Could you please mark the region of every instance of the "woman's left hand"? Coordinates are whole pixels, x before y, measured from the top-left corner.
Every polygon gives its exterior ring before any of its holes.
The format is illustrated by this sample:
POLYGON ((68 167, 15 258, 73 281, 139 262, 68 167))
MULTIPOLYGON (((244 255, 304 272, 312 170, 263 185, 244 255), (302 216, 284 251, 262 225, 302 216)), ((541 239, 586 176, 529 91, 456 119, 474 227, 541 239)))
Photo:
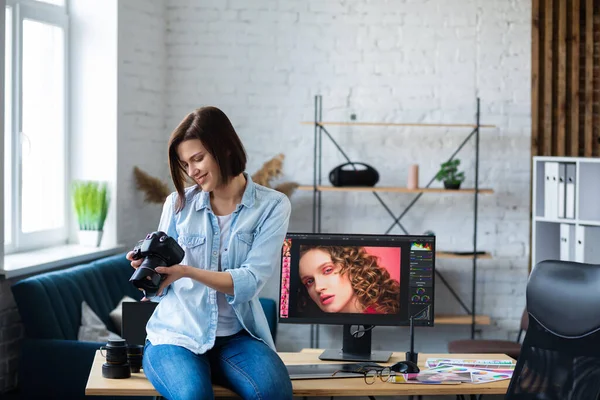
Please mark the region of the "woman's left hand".
POLYGON ((158 296, 162 295, 163 290, 172 283, 181 278, 187 276, 186 273, 188 267, 185 265, 178 264, 168 267, 156 267, 155 271, 165 277, 161 282, 157 294, 158 296))

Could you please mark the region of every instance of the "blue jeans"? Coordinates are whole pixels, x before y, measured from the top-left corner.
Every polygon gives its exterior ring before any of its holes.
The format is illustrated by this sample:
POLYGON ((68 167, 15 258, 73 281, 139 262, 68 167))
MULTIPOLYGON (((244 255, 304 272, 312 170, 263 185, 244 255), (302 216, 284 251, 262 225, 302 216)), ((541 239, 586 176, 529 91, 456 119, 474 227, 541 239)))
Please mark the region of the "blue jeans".
POLYGON ((216 338, 214 347, 205 354, 196 354, 182 347, 173 345, 153 345, 147 340, 143 357, 143 367, 145 375, 161 395, 169 400, 214 399, 212 382, 227 387, 244 399, 292 399, 292 385, 285 365, 276 353, 264 343, 251 337, 246 331, 242 330, 235 335, 216 338))

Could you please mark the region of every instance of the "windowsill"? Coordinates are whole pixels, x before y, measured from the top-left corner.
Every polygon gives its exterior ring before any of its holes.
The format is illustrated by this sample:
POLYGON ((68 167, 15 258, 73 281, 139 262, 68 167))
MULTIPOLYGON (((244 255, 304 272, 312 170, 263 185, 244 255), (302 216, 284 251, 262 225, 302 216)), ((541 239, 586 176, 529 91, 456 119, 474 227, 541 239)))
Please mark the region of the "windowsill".
POLYGON ((0 275, 7 279, 46 271, 59 268, 88 262, 108 256, 114 255, 126 251, 126 247, 120 245, 100 247, 90 247, 73 244, 68 244, 34 251, 5 255, 3 265, 0 269, 0 275))

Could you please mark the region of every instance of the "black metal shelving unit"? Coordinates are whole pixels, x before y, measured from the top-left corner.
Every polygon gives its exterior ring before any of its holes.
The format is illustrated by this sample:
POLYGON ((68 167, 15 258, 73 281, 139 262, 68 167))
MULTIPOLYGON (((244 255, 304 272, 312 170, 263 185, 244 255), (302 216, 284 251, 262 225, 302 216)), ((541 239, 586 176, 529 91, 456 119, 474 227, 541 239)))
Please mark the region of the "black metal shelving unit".
MULTIPOLYGON (((480 189, 479 182, 480 133, 481 128, 493 128, 493 125, 481 125, 480 120, 480 101, 478 97, 474 124, 431 124, 409 123, 369 123, 323 122, 323 116, 322 95, 316 95, 314 101, 314 121, 313 186, 301 186, 299 190, 312 190, 313 194, 312 221, 312 233, 320 233, 322 228, 322 192, 328 190, 341 190, 337 188, 322 187, 322 157, 323 133, 328 138, 346 160, 351 163, 352 161, 326 128, 326 125, 398 126, 417 126, 459 128, 472 128, 471 132, 455 150, 447 161, 454 159, 457 155, 470 140, 475 139, 475 164, 474 169, 475 179, 474 188, 466 190, 473 193, 473 251, 472 255, 450 258, 466 258, 472 260, 472 291, 470 308, 460 297, 436 267, 436 275, 447 288, 467 314, 471 316, 471 338, 475 337, 477 322, 476 318, 477 262, 478 258, 492 258, 489 254, 478 255, 477 239, 478 227, 478 196, 483 193, 493 193, 492 189, 480 189)), ((435 180, 435 175, 424 188, 413 189, 395 188, 361 188, 362 192, 370 190, 394 221, 384 233, 388 234, 396 225, 408 236, 408 230, 401 224, 401 220, 417 202, 423 194, 430 191, 451 193, 455 190, 438 190, 428 189, 435 180), (416 195, 397 217, 377 192, 383 191, 416 193, 416 195)), ((319 340, 319 330, 317 325, 312 325, 311 330, 310 347, 318 346, 319 340)), ((347 188, 342 190, 353 191, 357 188, 347 188)), ((436 259, 441 258, 436 254, 436 259)))

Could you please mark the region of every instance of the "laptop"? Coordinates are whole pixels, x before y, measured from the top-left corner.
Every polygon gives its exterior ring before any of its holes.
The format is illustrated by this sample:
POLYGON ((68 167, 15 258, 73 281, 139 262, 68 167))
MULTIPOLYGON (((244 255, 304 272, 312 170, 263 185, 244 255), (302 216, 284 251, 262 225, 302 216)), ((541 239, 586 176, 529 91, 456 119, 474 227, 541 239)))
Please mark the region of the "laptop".
POLYGON ((150 301, 146 301, 142 302, 122 302, 122 338, 125 339, 128 344, 144 345, 146 338, 146 324, 153 313, 158 303, 150 301))

